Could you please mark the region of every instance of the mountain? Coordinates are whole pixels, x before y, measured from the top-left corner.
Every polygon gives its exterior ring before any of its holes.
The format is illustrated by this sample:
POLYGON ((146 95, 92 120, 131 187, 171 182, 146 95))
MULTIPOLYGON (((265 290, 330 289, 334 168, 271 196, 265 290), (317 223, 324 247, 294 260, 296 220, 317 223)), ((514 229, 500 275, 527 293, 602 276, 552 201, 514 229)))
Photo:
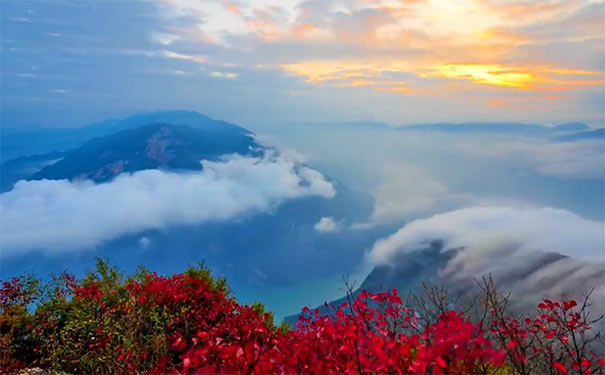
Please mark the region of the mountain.
POLYGON ((161 111, 134 115, 122 120, 111 119, 78 128, 4 129, 1 134, 2 161, 8 156, 12 157, 0 165, 1 178, 0 185, 1 193, 10 190, 16 181, 23 179, 34 179, 89 178, 97 182, 104 181, 123 171, 132 171, 149 168, 200 169, 199 160, 203 158, 212 160, 222 153, 235 153, 246 154, 250 152, 249 147, 258 147, 251 137, 251 132, 237 125, 210 118, 193 111, 179 110, 175 111, 161 111))
POLYGON ((596 140, 605 140, 605 128, 600 128, 594 130, 579 132, 570 134, 560 135, 553 137, 554 140, 562 142, 567 142, 574 141, 595 139, 596 140))
POLYGON ((34 174, 38 172, 43 168, 47 166, 55 163, 63 158, 68 152, 62 152, 56 151, 45 154, 26 156, 22 156, 8 161, 0 165, 0 192, 4 192, 10 190, 17 181, 29 179, 34 174))
MULTIPOLYGON (((181 224, 129 233, 102 241, 92 249, 67 251, 35 250, 36 261, 32 262, 31 254, 16 254, 2 259, 0 272, 8 276, 26 272, 60 272, 66 269, 77 273, 94 265, 95 256, 106 257, 126 270, 135 270, 139 264, 167 275, 187 265, 204 261, 220 275, 228 278, 235 294, 244 299, 250 295, 257 296, 282 314, 292 310, 281 306, 288 303, 274 296, 274 290, 281 290, 305 281, 321 283, 355 269, 364 252, 377 239, 393 231, 394 227, 378 227, 362 230, 347 230, 353 223, 367 221, 375 203, 370 195, 352 190, 327 176, 336 193, 333 197, 305 196, 285 200, 267 210, 251 211, 229 220, 213 220, 181 224), (325 232, 317 230, 316 224, 326 217, 339 224, 337 230, 325 232)), ((79 129, 81 144, 62 151, 16 158, 0 166, 8 186, 3 186, 3 191, 11 189, 14 182, 20 179, 88 179, 109 185, 117 174, 145 169, 167 169, 177 172, 183 170, 193 171, 202 169, 200 160, 217 160, 221 155, 234 153, 255 156, 268 150, 256 143, 250 131, 236 125, 214 120, 194 112, 178 111, 137 115, 121 121, 112 120, 79 129), (96 135, 85 141, 82 134, 96 135)), ((79 207, 75 206, 59 211, 61 215, 76 215, 79 207)), ((91 232, 115 223, 99 222, 90 227, 91 232)), ((272 175, 267 175, 267 189, 272 189, 271 182, 272 175)), ((113 201, 108 197, 106 208, 111 212, 113 201)), ((30 142, 37 142, 40 136, 33 134, 30 142)), ((298 170, 306 166, 297 163, 298 170)))
MULTIPOLYGON (((205 116, 194 111, 182 110, 161 111, 139 114, 122 119, 111 119, 77 128, 31 128, 27 129, 9 128, 4 127, 0 136, 2 147, 0 151, 0 163, 21 156, 38 155, 48 153, 52 151, 63 151, 79 147, 91 139, 108 135, 120 131, 157 123, 166 123, 174 125, 186 125, 203 130, 214 129, 222 129, 226 131, 237 131, 241 133, 249 132, 240 126, 205 116)), ((477 133, 504 134, 530 136, 557 136, 565 133, 589 131, 591 129, 586 124, 575 122, 563 124, 552 127, 531 124, 511 123, 447 123, 421 124, 392 127, 380 122, 364 121, 340 122, 290 123, 292 127, 313 126, 324 129, 331 127, 347 127, 363 129, 373 129, 387 131, 412 131, 458 133, 477 133)))
POLYGON ((156 123, 133 129, 123 130, 107 136, 91 140, 84 145, 68 153, 60 160, 33 174, 32 179, 90 179, 96 182, 104 182, 123 172, 132 172, 137 170, 163 168, 201 170, 200 159, 213 160, 224 154, 238 153, 244 155, 252 153, 254 148, 261 147, 255 143, 250 133, 241 128, 218 123, 212 123, 196 128, 186 125, 177 125, 162 123, 156 123))
MULTIPOLYGON (((435 279, 435 271, 446 264, 451 258, 451 254, 442 254, 443 244, 441 241, 433 241, 425 248, 415 250, 401 256, 396 265, 379 266, 375 267, 365 279, 360 284, 356 283, 356 288, 353 292, 353 296, 356 296, 363 290, 370 292, 388 291, 394 288, 398 289, 399 293, 404 296, 409 292, 419 290, 423 282, 429 282, 435 279)), ((295 328, 300 314, 294 314, 284 318, 284 322, 295 328)), ((347 296, 341 298, 327 303, 330 306, 338 306, 347 301, 347 296)), ((329 313, 330 309, 324 305, 316 307, 323 313, 329 313)), ((354 279, 349 282, 357 282, 354 279)))
MULTIPOLYGON (((376 266, 353 293, 354 297, 364 289, 370 292, 388 291, 395 288, 404 299, 411 293, 422 293, 422 282, 433 285, 446 287, 450 297, 472 298, 477 292, 477 280, 481 280, 482 273, 470 276, 464 274, 465 265, 458 256, 465 248, 444 248, 443 241, 433 240, 427 247, 401 253, 387 265, 376 266)), ((507 263, 500 258, 500 269, 490 274, 501 292, 517 291, 522 294, 515 297, 516 301, 512 308, 521 311, 535 309, 534 301, 542 296, 555 293, 561 294, 582 293, 582 287, 602 284, 602 277, 605 270, 602 265, 587 265, 555 252, 537 252, 525 255, 523 264, 507 263), (556 271, 564 268, 573 269, 574 279, 557 276, 556 271)), ((284 321, 294 327, 300 314, 285 317, 284 321)), ((347 300, 346 296, 328 303, 328 306, 338 306, 347 300)), ((330 309, 323 305, 318 307, 323 313, 329 313, 330 309)), ((580 294, 573 298, 582 298, 580 294)))
POLYGON ((555 128, 551 128, 539 125, 532 124, 510 123, 436 123, 432 124, 423 124, 404 126, 396 128, 401 131, 411 131, 457 133, 489 133, 532 136, 543 136, 551 134, 555 128))
POLYGON ((340 128, 345 127, 351 128, 372 129, 378 129, 387 130, 393 128, 386 124, 387 123, 372 121, 337 121, 333 122, 291 122, 287 123, 288 126, 305 127, 315 127, 319 128, 334 127, 340 128))
POLYGON ((484 122, 448 123, 440 123, 418 124, 395 126, 391 126, 381 122, 365 121, 348 121, 344 122, 294 122, 287 124, 290 126, 327 128, 325 127, 343 128, 341 127, 393 131, 437 132, 449 133, 468 134, 472 133, 521 135, 528 136, 546 136, 554 134, 585 131, 590 129, 585 123, 576 122, 563 124, 551 127, 540 125, 509 122, 498 123, 484 122))
POLYGON ((243 128, 227 122, 216 120, 193 111, 183 110, 175 110, 171 111, 159 111, 134 115, 121 120, 111 119, 81 127, 71 128, 30 128, 26 129, 10 128, 3 128, 1 136, 2 146, 0 153, 0 161, 3 162, 21 156, 48 153, 54 151, 63 151, 79 147, 91 139, 108 135, 124 130, 137 128, 146 125, 158 123, 168 123, 174 125, 188 125, 195 128, 207 131, 211 131, 218 135, 223 131, 229 134, 239 133, 246 134, 250 132, 243 128))
POLYGON ((406 131, 410 130, 417 131, 433 131, 457 133, 482 132, 509 133, 518 133, 540 135, 548 132, 548 128, 539 125, 512 123, 436 123, 432 124, 423 124, 404 126, 398 128, 399 130, 406 131))
POLYGON ((441 132, 445 133, 468 134, 499 134, 518 135, 536 137, 559 135, 566 133, 581 132, 590 130, 589 126, 580 122, 574 122, 566 123, 550 127, 541 125, 510 122, 477 122, 455 123, 439 123, 417 124, 398 126, 390 126, 384 123, 368 121, 349 121, 347 122, 313 122, 301 123, 297 122, 289 123, 290 126, 304 127, 339 128, 346 127, 350 128, 382 130, 387 131, 441 132))
POLYGON ((569 122, 571 123, 566 123, 558 125, 553 127, 553 130, 560 132, 579 132, 591 130, 589 126, 583 123, 579 122, 569 122))

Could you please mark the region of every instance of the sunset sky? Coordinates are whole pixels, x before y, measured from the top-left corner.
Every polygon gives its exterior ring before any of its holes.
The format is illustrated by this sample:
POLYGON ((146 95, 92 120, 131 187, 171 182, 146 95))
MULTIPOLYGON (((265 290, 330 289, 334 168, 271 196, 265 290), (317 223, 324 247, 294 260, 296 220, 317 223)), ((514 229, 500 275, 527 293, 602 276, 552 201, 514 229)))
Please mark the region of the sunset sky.
POLYGON ((364 120, 383 121, 396 125, 431 122, 494 121, 516 121, 549 124, 580 120, 597 127, 603 123, 605 45, 603 1, 401 0, 258 0, 242 1, 204 0, 111 1, 105 2, 25 1, 5 0, 1 2, 2 112, 3 126, 54 125, 76 125, 145 110, 180 108, 193 109, 214 117, 246 124, 333 120, 364 120))

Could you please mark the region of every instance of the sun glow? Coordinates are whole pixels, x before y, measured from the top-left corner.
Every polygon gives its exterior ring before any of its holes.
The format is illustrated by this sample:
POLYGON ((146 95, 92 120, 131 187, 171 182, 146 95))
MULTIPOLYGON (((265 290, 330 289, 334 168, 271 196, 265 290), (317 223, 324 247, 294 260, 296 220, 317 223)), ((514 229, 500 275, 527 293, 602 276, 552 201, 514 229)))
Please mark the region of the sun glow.
MULTIPOLYGON (((299 0, 251 0, 247 2, 226 2, 216 9, 185 0, 155 0, 177 4, 198 14, 212 13, 213 17, 202 17, 197 32, 214 36, 215 45, 229 48, 235 57, 238 50, 248 56, 253 56, 256 48, 263 53, 253 58, 256 68, 277 70, 300 79, 307 85, 318 88, 327 87, 356 90, 371 89, 380 92, 420 97, 453 97, 471 99, 475 106, 479 98, 484 106, 503 107, 520 102, 536 103, 535 107, 552 108, 552 101, 574 100, 580 104, 586 95, 594 95, 604 83, 602 71, 599 67, 603 42, 602 21, 595 11, 605 0, 586 0, 582 2, 563 2, 555 0, 516 1, 484 0, 360 0, 325 2, 310 2, 299 0), (288 53, 275 53, 282 48, 288 53), (226 30, 227 23, 234 26, 226 30)), ((171 57, 185 59, 185 54, 171 57)), ((208 61, 195 60, 207 65, 208 61)))
POLYGON ((446 64, 436 67, 435 72, 427 74, 426 76, 436 75, 436 76, 454 79, 465 79, 481 83, 507 87, 520 88, 528 88, 531 82, 535 80, 531 74, 525 71, 502 66, 498 64, 446 64))

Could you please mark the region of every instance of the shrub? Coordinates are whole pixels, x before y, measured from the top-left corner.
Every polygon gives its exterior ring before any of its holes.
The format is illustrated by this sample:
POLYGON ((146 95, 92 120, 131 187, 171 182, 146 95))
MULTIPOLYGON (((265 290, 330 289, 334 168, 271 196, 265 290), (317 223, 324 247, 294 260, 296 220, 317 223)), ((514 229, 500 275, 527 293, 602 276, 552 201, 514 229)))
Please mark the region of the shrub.
POLYGON ((225 280, 213 278, 209 270, 202 265, 189 268, 186 272, 167 277, 142 269, 127 279, 114 267, 100 260, 95 271, 78 280, 67 274, 58 275, 45 285, 31 277, 16 278, 3 283, 0 293, 0 374, 34 366, 69 373, 106 374, 212 374, 216 373, 285 374, 303 373, 458 374, 603 373, 604 361, 593 352, 598 335, 590 332, 594 321, 588 319, 587 303, 543 301, 538 306, 538 316, 523 319, 507 316, 506 303, 489 282, 481 299, 482 314, 472 313, 470 308, 456 311, 443 302, 443 294, 429 294, 429 302, 421 312, 404 305, 396 290, 374 294, 363 291, 355 298, 349 288, 349 302, 336 307, 328 305, 329 315, 303 308, 297 328, 275 327, 272 316, 261 304, 241 305, 230 295, 225 280))

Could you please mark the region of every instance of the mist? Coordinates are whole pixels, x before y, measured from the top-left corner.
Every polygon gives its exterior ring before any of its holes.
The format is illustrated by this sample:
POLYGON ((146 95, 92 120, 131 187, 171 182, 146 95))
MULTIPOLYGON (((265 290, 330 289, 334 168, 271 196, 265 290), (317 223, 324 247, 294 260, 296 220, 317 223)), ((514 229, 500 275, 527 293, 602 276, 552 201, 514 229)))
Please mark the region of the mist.
POLYGON ((2 240, 3 256, 34 250, 61 251, 91 249, 105 241, 151 229, 164 229, 178 225, 191 225, 211 221, 228 221, 246 213, 271 212, 285 200, 311 196, 330 198, 335 195, 335 190, 322 174, 303 165, 287 156, 269 151, 262 157, 245 157, 234 154, 225 156, 219 161, 201 161, 204 170, 197 172, 184 172, 180 173, 157 170, 146 170, 120 175, 110 182, 98 184, 88 181, 51 180, 19 181, 11 191, 1 194, 2 240))

